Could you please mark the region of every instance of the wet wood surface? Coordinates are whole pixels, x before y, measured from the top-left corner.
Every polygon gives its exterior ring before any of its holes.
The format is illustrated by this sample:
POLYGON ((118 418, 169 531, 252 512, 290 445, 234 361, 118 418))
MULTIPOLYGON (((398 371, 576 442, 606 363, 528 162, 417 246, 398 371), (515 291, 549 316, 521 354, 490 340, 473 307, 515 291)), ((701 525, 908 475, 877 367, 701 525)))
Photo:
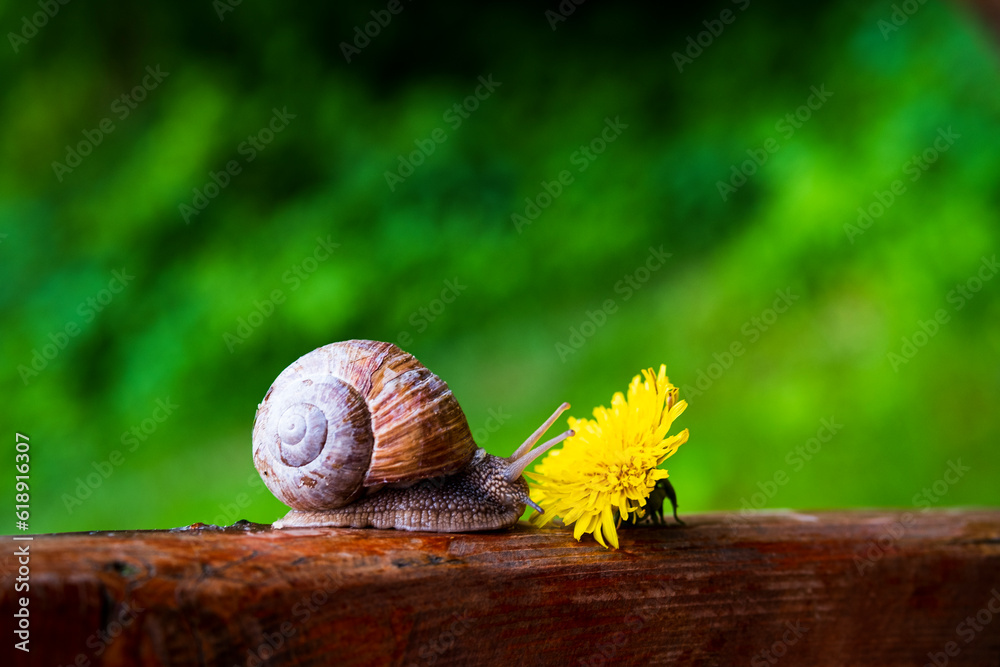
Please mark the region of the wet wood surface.
POLYGON ((14 654, 14 664, 51 665, 558 665, 667 664, 724 665, 997 665, 1000 661, 1000 510, 954 510, 920 512, 884 511, 691 515, 685 525, 621 530, 622 549, 608 552, 591 541, 576 542, 568 530, 519 527, 505 533, 439 534, 347 529, 275 529, 251 524, 174 530, 43 535, 22 543, 5 536, 0 611, 7 627, 15 609, 16 548, 30 544, 30 657, 12 649, 11 634, 5 630, 4 653, 14 654))

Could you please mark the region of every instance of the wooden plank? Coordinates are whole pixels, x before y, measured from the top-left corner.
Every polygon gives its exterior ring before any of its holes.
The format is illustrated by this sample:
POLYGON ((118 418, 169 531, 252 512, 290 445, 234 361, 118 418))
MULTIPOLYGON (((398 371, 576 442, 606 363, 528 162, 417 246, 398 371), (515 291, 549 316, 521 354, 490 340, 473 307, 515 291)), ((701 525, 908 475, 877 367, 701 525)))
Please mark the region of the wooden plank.
POLYGON ((687 525, 622 530, 622 550, 608 552, 592 542, 577 543, 567 531, 519 526, 507 533, 437 534, 345 529, 294 529, 279 531, 250 524, 227 528, 44 535, 23 543, 4 537, 4 581, 0 602, 8 626, 16 607, 14 549, 30 543, 30 664, 5 631, 5 646, 20 664, 55 665, 508 665, 694 664, 703 665, 918 665, 929 664, 998 665, 1000 651, 1000 510, 945 510, 914 513, 876 511, 687 516, 687 525))

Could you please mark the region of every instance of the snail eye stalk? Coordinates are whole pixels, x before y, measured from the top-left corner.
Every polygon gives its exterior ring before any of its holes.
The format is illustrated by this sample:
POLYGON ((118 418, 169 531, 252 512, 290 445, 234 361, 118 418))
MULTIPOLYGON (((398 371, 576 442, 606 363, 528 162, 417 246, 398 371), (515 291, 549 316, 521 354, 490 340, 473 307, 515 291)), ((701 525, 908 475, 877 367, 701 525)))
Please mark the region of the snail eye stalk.
POLYGON ((550 449, 550 448, 575 434, 574 430, 568 430, 538 447, 524 454, 519 458, 512 457, 506 471, 505 476, 508 482, 516 480, 533 461, 550 449))
POLYGON ((512 461, 520 458, 530 450, 541 438, 544 434, 554 423, 563 412, 570 408, 570 403, 563 402, 556 410, 534 433, 526 439, 526 441, 509 457, 512 461))
POLYGON ((544 514, 544 510, 538 505, 531 500, 530 497, 526 497, 525 502, 526 504, 540 514, 544 514))

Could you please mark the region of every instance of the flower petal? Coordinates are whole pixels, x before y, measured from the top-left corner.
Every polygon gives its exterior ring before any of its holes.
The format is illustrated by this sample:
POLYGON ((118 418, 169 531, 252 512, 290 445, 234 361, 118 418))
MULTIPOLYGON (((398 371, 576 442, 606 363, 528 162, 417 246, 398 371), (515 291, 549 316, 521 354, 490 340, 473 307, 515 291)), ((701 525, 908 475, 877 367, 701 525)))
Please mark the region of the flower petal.
POLYGON ((592 533, 598 543, 618 548, 617 523, 633 514, 640 516, 657 481, 668 477, 667 471, 658 467, 688 440, 687 429, 673 436, 667 435, 674 420, 686 410, 687 403, 678 399, 678 390, 670 382, 663 364, 656 369, 648 367, 633 377, 625 393, 614 392, 609 407, 599 406, 593 410, 593 419, 569 417, 568 422, 576 433, 565 441, 561 448, 550 451, 528 476, 534 501, 546 510, 544 514, 533 514, 529 520, 540 527, 561 516, 566 525, 574 524, 574 537, 580 540, 585 533, 592 533))

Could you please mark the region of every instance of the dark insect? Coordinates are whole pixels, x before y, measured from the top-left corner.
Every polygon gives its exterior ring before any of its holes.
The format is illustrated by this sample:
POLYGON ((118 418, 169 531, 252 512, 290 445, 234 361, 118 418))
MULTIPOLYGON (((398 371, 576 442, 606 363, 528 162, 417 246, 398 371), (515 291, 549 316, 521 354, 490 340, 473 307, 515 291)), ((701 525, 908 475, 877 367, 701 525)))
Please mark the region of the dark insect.
POLYGON ((670 500, 673 510, 673 515, 678 524, 685 525, 683 521, 678 518, 677 511, 678 507, 676 493, 669 479, 662 479, 657 481, 644 506, 645 513, 643 517, 630 516, 624 523, 630 525, 640 525, 644 524, 663 525, 664 521, 663 514, 664 500, 670 500))

